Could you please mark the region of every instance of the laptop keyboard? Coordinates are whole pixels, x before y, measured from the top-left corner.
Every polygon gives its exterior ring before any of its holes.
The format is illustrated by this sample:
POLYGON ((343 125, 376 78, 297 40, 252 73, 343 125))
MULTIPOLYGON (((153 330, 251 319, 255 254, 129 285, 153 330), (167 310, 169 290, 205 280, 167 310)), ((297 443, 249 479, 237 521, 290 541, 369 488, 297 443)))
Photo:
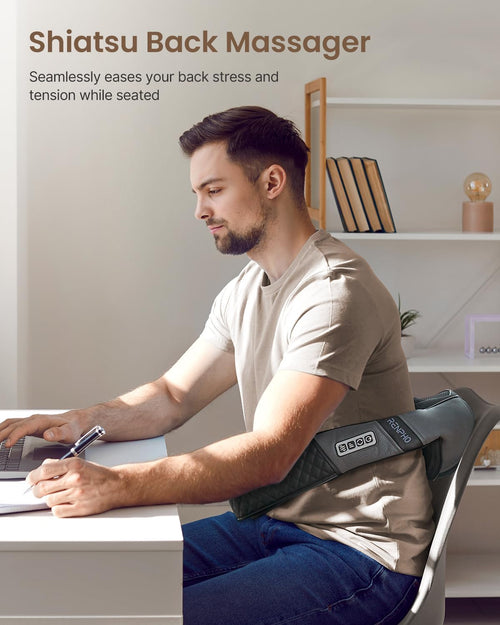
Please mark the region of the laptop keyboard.
POLYGON ((11 448, 5 448, 3 440, 0 444, 0 471, 9 470, 14 471, 18 469, 21 461, 24 442, 24 438, 20 438, 11 448))

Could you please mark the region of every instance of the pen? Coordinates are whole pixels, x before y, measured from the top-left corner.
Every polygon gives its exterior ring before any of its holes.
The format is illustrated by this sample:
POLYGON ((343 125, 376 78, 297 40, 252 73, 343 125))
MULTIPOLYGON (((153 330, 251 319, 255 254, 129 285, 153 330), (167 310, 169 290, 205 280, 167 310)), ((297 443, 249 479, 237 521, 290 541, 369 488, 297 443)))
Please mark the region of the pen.
MULTIPOLYGON (((105 434, 105 429, 101 426, 95 426, 80 438, 75 443, 59 460, 63 460, 71 457, 75 457, 79 456, 82 452, 94 442, 100 438, 105 434)), ((24 494, 28 492, 35 485, 30 485, 24 492, 24 494)))
POLYGON ((105 430, 100 425, 95 426, 85 434, 81 438, 77 440, 73 447, 64 454, 60 459, 61 461, 70 457, 75 457, 81 454, 88 446, 101 437, 105 434, 105 430))

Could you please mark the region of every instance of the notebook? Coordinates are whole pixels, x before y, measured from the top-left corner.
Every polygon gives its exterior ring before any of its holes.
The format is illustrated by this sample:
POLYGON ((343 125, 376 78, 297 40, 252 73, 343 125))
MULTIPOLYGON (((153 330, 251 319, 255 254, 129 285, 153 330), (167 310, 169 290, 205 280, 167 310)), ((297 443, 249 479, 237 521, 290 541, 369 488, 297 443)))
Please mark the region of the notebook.
POLYGON ((0 515, 18 512, 24 512, 45 509, 49 508, 45 502, 44 499, 35 497, 32 490, 27 490, 27 483, 23 480, 4 480, 0 486, 0 515))
MULTIPOLYGON (((11 479, 24 479, 30 471, 36 468, 47 458, 59 459, 72 446, 56 443, 49 442, 37 437, 27 436, 18 441, 12 448, 5 448, 4 442, 0 443, 0 480, 11 479)), ((84 457, 83 453, 80 457, 84 457)))

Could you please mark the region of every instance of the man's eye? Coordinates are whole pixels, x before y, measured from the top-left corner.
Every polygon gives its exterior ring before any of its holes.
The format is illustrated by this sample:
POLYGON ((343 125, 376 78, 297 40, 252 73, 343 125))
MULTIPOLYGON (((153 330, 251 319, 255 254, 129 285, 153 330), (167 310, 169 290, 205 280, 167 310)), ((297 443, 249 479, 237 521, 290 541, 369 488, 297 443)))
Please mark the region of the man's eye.
POLYGON ((208 193, 210 194, 208 195, 214 195, 220 192, 220 189, 218 188, 214 189, 209 189, 208 193))

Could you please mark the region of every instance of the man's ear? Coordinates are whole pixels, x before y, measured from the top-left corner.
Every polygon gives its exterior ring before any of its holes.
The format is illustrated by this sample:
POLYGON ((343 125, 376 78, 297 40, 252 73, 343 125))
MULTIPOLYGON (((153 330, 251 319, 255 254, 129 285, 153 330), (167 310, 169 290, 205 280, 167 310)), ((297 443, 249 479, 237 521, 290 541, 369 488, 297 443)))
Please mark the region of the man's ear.
POLYGON ((263 171, 261 178, 264 188, 266 194, 268 199, 274 199, 282 193, 286 185, 287 179, 286 172, 282 166, 277 164, 272 164, 263 171))

